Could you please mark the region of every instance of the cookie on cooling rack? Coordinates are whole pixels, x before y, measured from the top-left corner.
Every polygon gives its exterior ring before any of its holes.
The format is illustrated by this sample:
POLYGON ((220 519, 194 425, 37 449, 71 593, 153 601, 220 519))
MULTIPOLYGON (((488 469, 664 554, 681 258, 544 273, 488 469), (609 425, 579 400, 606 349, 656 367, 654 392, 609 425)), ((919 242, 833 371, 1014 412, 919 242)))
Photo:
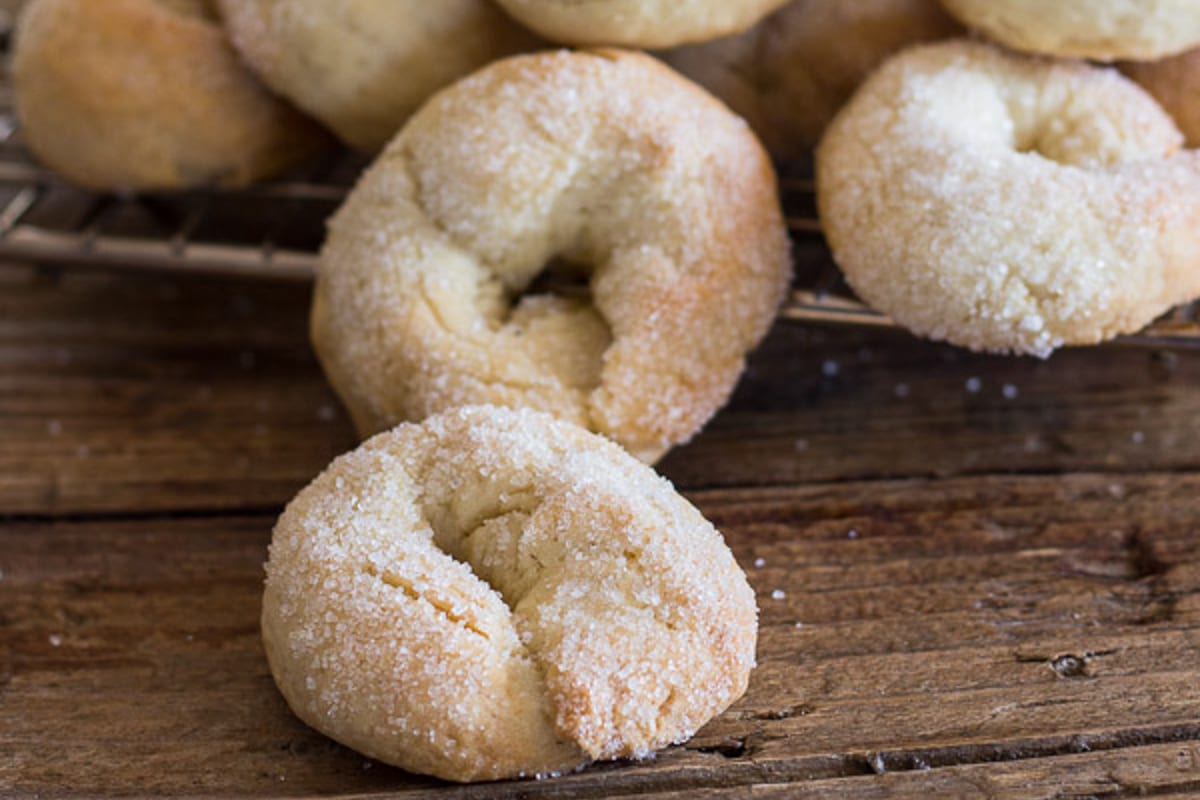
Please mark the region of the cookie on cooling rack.
POLYGON ((336 132, 343 141, 364 152, 378 152, 429 95, 496 58, 537 48, 542 43, 485 0, 218 0, 225 24, 236 47, 265 82, 336 132))
POLYGON ((268 92, 239 61, 207 3, 195 0, 30 0, 18 17, 12 64, 15 104, 24 140, 36 158, 76 184, 98 190, 171 190, 201 186, 241 186, 274 173, 326 147, 329 137, 314 123, 268 92))
POLYGON ((766 334, 787 288, 791 265, 773 166, 748 126, 712 96, 647 55, 626 50, 549 51, 496 62, 437 95, 421 109, 368 170, 331 221, 317 276, 312 317, 312 338, 325 371, 364 436, 456 406, 479 403, 542 409, 608 436, 649 462, 690 437, 724 404, 744 367, 746 353, 766 334), (578 274, 588 287, 577 294, 534 291, 534 281, 553 261, 578 274))
POLYGON ((819 211, 834 258, 857 293, 873 306, 918 333, 976 349, 1046 356, 1062 345, 1093 343, 1138 330, 1170 307, 1200 296, 1200 152, 1181 150, 1182 135, 1152 98, 1118 72, 1077 62, 1059 62, 1019 55, 982 42, 961 40, 909 49, 888 62, 866 82, 828 129, 816 155, 819 211))

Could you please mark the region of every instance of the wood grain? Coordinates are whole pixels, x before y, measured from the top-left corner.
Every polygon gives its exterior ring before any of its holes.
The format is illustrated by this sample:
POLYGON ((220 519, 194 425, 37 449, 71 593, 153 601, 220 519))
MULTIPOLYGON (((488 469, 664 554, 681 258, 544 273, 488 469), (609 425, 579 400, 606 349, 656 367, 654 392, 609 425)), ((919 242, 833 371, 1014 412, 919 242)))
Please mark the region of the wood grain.
MULTIPOLYGON (((1112 476, 1030 477, 906 481, 832 487, 698 492, 692 498, 723 530, 756 588, 762 612, 760 663, 747 696, 690 741, 645 764, 605 765, 551 782, 448 789, 453 796, 530 796, 565 791, 587 796, 749 783, 786 785, 853 774, 947 768, 1156 743, 1191 742, 1200 736, 1200 689, 1193 662, 1200 642, 1200 562, 1192 552, 1200 518, 1200 479, 1124 475, 1117 495, 1112 476)), ((6 641, 0 680, 0 790, 61 795, 228 793, 267 795, 425 791, 433 784, 365 760, 324 740, 292 718, 271 684, 257 634, 261 573, 272 517, 257 515, 97 522, 12 522, 0 529, 0 597, 6 641)))
POLYGON ((1066 798, 1136 797, 1149 796, 1193 796, 1200 791, 1200 749, 1193 743, 1122 748, 1118 750, 1006 762, 974 764, 935 768, 923 766, 900 772, 881 772, 865 776, 666 793, 658 796, 675 800, 716 797, 751 798, 758 800, 822 798, 849 798, 856 800, 927 800, 931 797, 951 797, 966 800, 1058 800, 1066 798))
MULTIPOLYGON (((280 506, 333 457, 354 445, 354 435, 306 345, 308 288, 291 285, 2 267, 0 276, 0 513, 53 515, 175 510, 244 510, 280 506)), ((683 488, 790 484, 859 479, 1021 472, 1187 470, 1200 464, 1200 354, 1127 347, 1066 351, 1046 361, 981 356, 914 340, 903 333, 779 324, 758 352, 730 404, 695 441, 669 455, 660 468, 683 488)))
POLYGON ((306 343, 307 288, 284 284, 229 284, 216 281, 119 278, 93 273, 0 268, 0 501, 0 512, 35 514, 96 513, 278 507, 336 455, 354 445, 355 438, 306 343))
POLYGON ((1200 556, 1200 353, 1115 346, 1066 352, 1046 362, 971 355, 890 332, 777 325, 730 404, 694 442, 670 455, 662 468, 725 534, 759 595, 760 657, 748 694, 690 741, 643 763, 604 764, 550 781, 453 787, 367 761, 297 723, 272 685, 258 640, 262 566, 274 518, 287 499, 355 438, 311 356, 306 339, 307 290, 297 286, 0 267, 0 795, 26 797, 205 796, 685 797, 1001 797, 1119 796, 1200 793, 1200 556))

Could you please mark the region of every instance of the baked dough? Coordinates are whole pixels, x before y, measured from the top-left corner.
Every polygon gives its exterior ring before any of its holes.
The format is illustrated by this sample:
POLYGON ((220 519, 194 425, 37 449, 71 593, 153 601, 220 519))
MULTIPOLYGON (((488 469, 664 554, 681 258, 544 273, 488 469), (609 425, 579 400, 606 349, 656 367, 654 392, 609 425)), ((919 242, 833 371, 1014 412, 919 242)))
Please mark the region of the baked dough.
POLYGON ((377 152, 402 126, 405 120, 434 92, 495 59, 539 46, 537 39, 511 21, 486 0, 219 0, 221 12, 234 44, 265 82, 336 132, 345 142, 362 151, 377 152))
POLYGON ((459 409, 379 435, 336 461, 288 506, 273 532, 262 617, 264 645, 277 684, 295 713, 312 727, 377 760, 457 782, 562 772, 594 759, 641 757, 687 737, 744 693, 754 660, 757 615, 753 593, 720 535, 669 483, 604 439, 540 413, 476 407, 459 409))
POLYGON ((661 48, 708 40, 743 31, 788 0, 496 0, 516 19, 553 41, 578 45, 609 45, 650 48, 661 48))
POLYGON ((934 0, 795 0, 742 34, 667 51, 661 55, 674 68, 706 87, 748 121, 775 158, 785 159, 806 156, 817 143, 824 128, 857 87, 885 58, 911 44, 946 38, 962 31, 934 0))
POLYGON ((1194 0, 942 0, 945 7, 965 24, 1007 46, 1031 53, 1109 61, 1120 59, 1152 60, 1200 46, 1200 4, 1194 0))
POLYGON ((207 4, 194 0, 31 0, 19 16, 12 68, 16 107, 25 143, 38 159, 76 184, 99 190, 168 190, 207 185, 240 186, 272 174, 325 147, 329 139, 320 128, 267 91, 239 61, 207 4))
POLYGON ((475 403, 536 407, 611 437, 648 462, 689 437, 724 403, 744 367, 744 356, 765 334, 783 297, 791 268, 772 164, 744 122, 709 95, 646 54, 609 50, 522 55, 492 65, 439 94, 416 115, 367 172, 332 220, 318 271, 312 318, 313 341, 323 366, 363 436, 452 407, 475 403), (529 286, 549 263, 588 279, 576 292, 539 292, 529 286))
POLYGON ((835 258, 852 286, 867 302, 918 333, 976 349, 1045 355, 1061 345, 1091 343, 1137 330, 1170 307, 1200 294, 1200 153, 1180 150, 1182 137, 1167 115, 1145 92, 1114 70, 1014 55, 980 42, 959 41, 911 48, 883 65, 831 124, 817 153, 818 202, 822 223, 835 258))

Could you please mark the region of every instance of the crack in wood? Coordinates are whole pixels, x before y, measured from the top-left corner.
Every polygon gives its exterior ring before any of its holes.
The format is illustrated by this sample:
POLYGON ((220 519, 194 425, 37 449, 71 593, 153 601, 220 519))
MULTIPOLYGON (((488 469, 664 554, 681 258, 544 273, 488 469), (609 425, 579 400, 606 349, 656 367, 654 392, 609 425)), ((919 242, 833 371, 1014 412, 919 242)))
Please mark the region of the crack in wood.
POLYGON ((864 774, 881 774, 885 772, 898 772, 1042 758, 1151 745, 1200 741, 1200 724, 1186 724, 1150 730, 1134 730, 1052 737, 1047 739, 1020 742, 948 746, 939 748, 868 752, 845 756, 864 774))
POLYGON ((1189 757, 1195 749, 1195 760, 1200 763, 1200 723, 1145 729, 1054 736, 1043 739, 890 750, 877 750, 808 757, 785 763, 760 763, 755 761, 756 752, 762 749, 758 740, 772 739, 769 731, 756 730, 741 736, 729 736, 719 741, 683 747, 694 752, 718 755, 723 758, 722 775, 734 784, 748 779, 761 784, 778 784, 834 778, 922 771, 982 764, 1032 760, 1134 747, 1178 743, 1198 743, 1191 749, 1180 750, 1189 757))
POLYGON ((733 759, 740 758, 747 755, 748 751, 747 738, 735 738, 712 745, 706 745, 692 748, 695 752, 704 753, 714 753, 728 759, 733 759))

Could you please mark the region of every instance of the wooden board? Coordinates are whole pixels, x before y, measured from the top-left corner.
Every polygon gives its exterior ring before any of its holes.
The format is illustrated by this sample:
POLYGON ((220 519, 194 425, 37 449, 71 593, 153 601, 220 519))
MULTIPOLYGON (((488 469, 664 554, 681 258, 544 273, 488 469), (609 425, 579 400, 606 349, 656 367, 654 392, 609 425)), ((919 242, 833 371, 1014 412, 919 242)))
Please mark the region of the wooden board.
POLYGON ((273 520, 286 499, 355 439, 306 344, 307 291, 292 285, 43 271, 0 266, 0 795, 40 797, 154 795, 539 797, 543 796, 966 797, 1124 796, 1200 792, 1200 556, 1200 353, 1114 346, 1063 353, 1046 362, 971 355, 890 332, 778 325, 731 403, 694 442, 670 455, 661 467, 724 532, 758 594, 761 613, 759 665, 746 696, 687 743, 642 763, 605 764, 549 781, 454 787, 368 761, 309 730, 292 717, 271 683, 257 636, 262 566, 273 520))
MULTIPOLYGON (((44 271, 5 266, 0 280, 0 513, 78 514, 278 507, 332 458, 355 444, 352 430, 320 374, 307 343, 308 288, 297 285, 44 271)), ((1200 464, 1200 360, 1195 352, 1122 346, 1064 351, 1048 361, 979 356, 914 340, 899 332, 779 324, 755 356, 731 404, 690 444, 667 456, 660 468, 682 488, 809 483, 853 479, 1023 472, 1197 469, 1200 464)))

